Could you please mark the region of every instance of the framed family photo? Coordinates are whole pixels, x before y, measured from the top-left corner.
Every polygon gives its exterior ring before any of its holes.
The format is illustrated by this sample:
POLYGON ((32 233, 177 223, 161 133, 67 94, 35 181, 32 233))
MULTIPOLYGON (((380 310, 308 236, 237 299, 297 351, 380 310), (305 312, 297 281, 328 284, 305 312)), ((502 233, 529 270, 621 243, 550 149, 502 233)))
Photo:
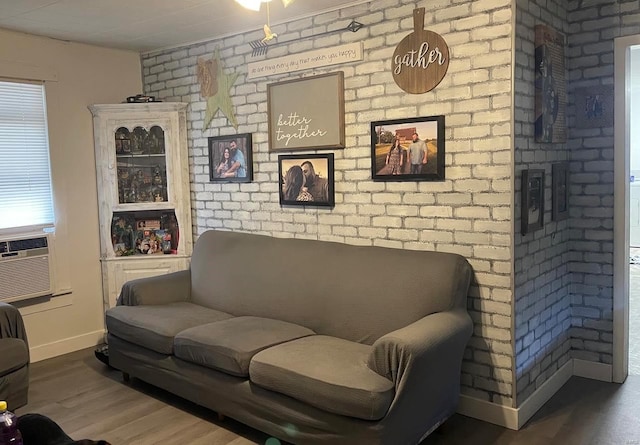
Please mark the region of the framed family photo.
POLYGON ((521 209, 521 228, 522 236, 534 231, 543 227, 544 221, 544 194, 545 172, 541 169, 522 170, 521 209))
POLYGON ((279 186, 280 205, 334 207, 335 203, 334 186, 334 156, 332 152, 328 154, 296 155, 282 155, 278 156, 279 175, 280 179, 279 186))
POLYGON ((210 182, 251 182, 253 174, 252 161, 252 134, 243 134, 213 137, 208 137, 209 163, 209 172, 210 182))
POLYGON ((441 181, 445 179, 445 139, 444 135, 445 123, 444 115, 371 122, 371 152, 372 180, 377 181, 441 181))

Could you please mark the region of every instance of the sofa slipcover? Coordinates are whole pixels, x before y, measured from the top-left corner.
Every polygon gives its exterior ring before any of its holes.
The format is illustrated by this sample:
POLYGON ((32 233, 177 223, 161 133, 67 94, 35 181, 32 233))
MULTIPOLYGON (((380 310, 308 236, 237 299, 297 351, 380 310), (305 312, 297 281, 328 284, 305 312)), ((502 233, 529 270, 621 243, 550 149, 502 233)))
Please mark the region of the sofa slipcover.
POLYGON ((455 412, 459 397, 462 358, 473 327, 466 309, 472 268, 459 254, 359 246, 311 240, 278 238, 244 233, 212 230, 199 235, 188 270, 124 283, 117 305, 106 312, 111 366, 292 444, 319 445, 416 445, 455 412), (295 325, 294 334, 281 326, 295 325), (203 314, 215 314, 214 320, 203 314))
POLYGON ((17 308, 4 302, 0 302, 0 400, 6 400, 11 411, 27 404, 28 398, 29 376, 29 363, 30 359, 27 335, 22 317, 17 308))
POLYGON ((394 396, 394 387, 393 382, 371 370, 367 365, 367 360, 372 348, 370 346, 332 337, 316 335, 285 343, 265 350, 256 355, 251 362, 250 371, 250 381, 262 387, 284 394, 329 412, 369 420, 380 420, 386 413, 394 396))
POLYGON ((173 353, 175 335, 191 327, 231 318, 230 314, 203 307, 186 302, 180 302, 163 305, 152 305, 132 307, 121 306, 112 308, 106 322, 108 331, 123 339, 128 340, 157 352, 168 354, 173 353))
POLYGON ((243 316, 198 326, 185 330, 177 334, 175 338, 175 357, 235 375, 245 377, 249 376, 249 363, 255 354, 267 348, 289 341, 314 334, 313 330, 294 324, 266 318, 243 316))

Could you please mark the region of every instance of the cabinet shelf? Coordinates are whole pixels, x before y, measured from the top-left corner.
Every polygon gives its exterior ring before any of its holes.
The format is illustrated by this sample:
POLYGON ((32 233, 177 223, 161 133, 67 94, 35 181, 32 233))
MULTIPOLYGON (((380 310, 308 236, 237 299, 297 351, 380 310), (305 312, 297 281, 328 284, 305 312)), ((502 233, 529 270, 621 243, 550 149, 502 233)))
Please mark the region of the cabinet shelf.
POLYGON ((103 104, 89 106, 93 115, 100 225, 101 260, 103 277, 103 296, 105 308, 113 306, 125 281, 167 273, 188 268, 192 247, 192 234, 186 123, 186 104, 163 102, 144 104, 103 104))
POLYGON ((117 159, 134 158, 157 158, 162 159, 166 156, 163 152, 162 154, 117 154, 116 157, 117 159))

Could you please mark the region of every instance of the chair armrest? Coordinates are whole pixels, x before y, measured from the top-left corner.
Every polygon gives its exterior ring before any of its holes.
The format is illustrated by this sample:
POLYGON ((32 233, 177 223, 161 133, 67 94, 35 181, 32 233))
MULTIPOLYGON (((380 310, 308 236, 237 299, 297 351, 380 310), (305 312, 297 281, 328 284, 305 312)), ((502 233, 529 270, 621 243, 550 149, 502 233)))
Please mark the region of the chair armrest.
POLYGON ((384 335, 375 342, 368 361, 368 366, 377 373, 393 381, 397 392, 409 383, 412 391, 419 392, 419 388, 429 389, 433 384, 442 385, 454 378, 453 385, 459 385, 462 359, 466 345, 471 336, 473 327, 471 319, 466 311, 459 309, 429 315, 405 327, 384 335), (432 378, 441 380, 431 381, 432 378))
POLYGON ((9 304, 0 302, 0 338, 13 338, 22 339, 28 345, 26 330, 24 324, 21 314, 17 308, 9 304))
POLYGON ((117 301, 117 306, 158 305, 186 301, 190 299, 191 286, 190 281, 191 275, 190 270, 185 270, 167 274, 128 281, 123 286, 117 301))

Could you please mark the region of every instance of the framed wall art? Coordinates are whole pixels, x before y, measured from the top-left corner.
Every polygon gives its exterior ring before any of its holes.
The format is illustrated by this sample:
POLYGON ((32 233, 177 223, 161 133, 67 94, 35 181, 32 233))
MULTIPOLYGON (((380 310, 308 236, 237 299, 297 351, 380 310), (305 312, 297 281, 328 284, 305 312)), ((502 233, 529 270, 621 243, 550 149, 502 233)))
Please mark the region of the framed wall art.
POLYGON ((269 142, 269 151, 287 151, 311 149, 342 149, 345 145, 344 112, 344 75, 342 71, 333 73, 297 79, 267 85, 269 142))
POLYGON ((614 107, 614 89, 613 85, 591 87, 576 89, 574 94, 575 100, 576 113, 575 124, 576 128, 592 128, 613 127, 614 107))
POLYGON ((561 162, 552 164, 552 221, 559 221, 568 218, 569 208, 569 168, 567 162, 561 162))
POLYGON ((252 158, 252 134, 243 134, 213 137, 208 137, 209 163, 209 172, 210 182, 251 182, 253 177, 252 158))
POLYGON ((566 93, 564 49, 565 43, 565 35, 546 25, 535 25, 535 124, 534 133, 536 142, 553 143, 566 141, 566 107, 567 97, 566 93))
POLYGON ((544 186, 545 172, 541 169, 522 170, 521 207, 521 228, 522 236, 534 231, 543 227, 544 221, 544 186))
POLYGON ((445 120, 443 115, 371 122, 371 152, 372 180, 377 181, 440 181, 445 179, 445 140, 444 136, 445 120))
POLYGON ((334 154, 329 154, 297 155, 282 155, 278 156, 279 175, 280 179, 279 187, 280 205, 333 207, 335 203, 334 188, 334 154))

